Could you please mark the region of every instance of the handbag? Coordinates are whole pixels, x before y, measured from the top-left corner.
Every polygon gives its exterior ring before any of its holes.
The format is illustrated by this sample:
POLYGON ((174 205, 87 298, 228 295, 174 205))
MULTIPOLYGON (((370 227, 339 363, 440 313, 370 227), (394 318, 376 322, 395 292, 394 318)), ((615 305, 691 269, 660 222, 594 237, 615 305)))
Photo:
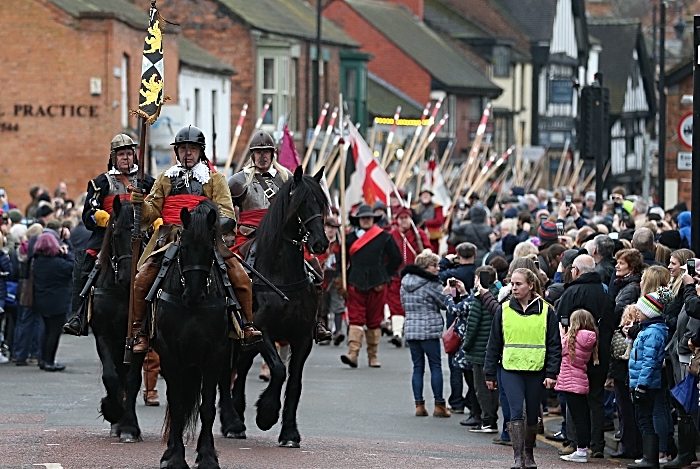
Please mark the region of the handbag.
POLYGON ((691 413, 696 412, 698 409, 699 392, 697 384, 697 377, 688 373, 684 379, 673 388, 670 390, 671 394, 682 406, 686 412, 691 413))
POLYGON ((621 330, 618 329, 614 331, 611 341, 611 354, 612 358, 616 360, 620 360, 625 353, 627 346, 624 335, 621 330))
POLYGON ((688 371, 692 376, 697 377, 700 375, 700 353, 694 353, 691 357, 689 366, 688 371))
POLYGON ((455 325, 457 320, 455 320, 446 331, 442 334, 442 338, 444 345, 445 351, 448 355, 452 355, 456 354, 459 349, 462 340, 459 336, 455 330, 455 325))
POLYGON ((19 300, 20 306, 27 307, 31 307, 33 303, 33 262, 30 263, 29 273, 28 277, 24 279, 20 279, 20 285, 18 287, 20 291, 19 300))
POLYGON ((5 300, 5 304, 8 305, 13 306, 17 304, 18 282, 11 281, 7 280, 6 283, 7 292, 5 300))

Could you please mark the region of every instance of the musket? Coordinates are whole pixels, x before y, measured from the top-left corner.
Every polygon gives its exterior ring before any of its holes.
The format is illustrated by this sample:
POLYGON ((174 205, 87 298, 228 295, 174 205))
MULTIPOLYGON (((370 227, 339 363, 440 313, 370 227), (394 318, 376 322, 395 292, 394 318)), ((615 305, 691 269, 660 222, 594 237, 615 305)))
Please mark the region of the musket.
POLYGON ((264 283, 276 293, 285 301, 289 301, 289 298, 278 288, 249 264, 242 259, 237 253, 233 253, 234 258, 236 258, 243 267, 247 269, 256 276, 264 283))

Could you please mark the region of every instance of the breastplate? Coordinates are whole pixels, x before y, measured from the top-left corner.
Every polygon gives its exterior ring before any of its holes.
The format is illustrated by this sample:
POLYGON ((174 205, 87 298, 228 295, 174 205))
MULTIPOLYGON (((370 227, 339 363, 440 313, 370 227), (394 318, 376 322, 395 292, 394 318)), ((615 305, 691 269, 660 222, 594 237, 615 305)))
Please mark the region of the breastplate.
MULTIPOLYGON (((106 174, 109 184, 109 193, 105 195, 117 195, 124 194, 128 193, 127 187, 115 174, 106 174)), ((137 174, 126 175, 129 184, 135 187, 136 186, 137 174)))
MULTIPOLYGON (((254 179, 248 187, 247 190, 245 199, 241 203, 241 211, 244 211, 269 208, 271 202, 265 194, 267 187, 263 187, 257 179, 254 179)), ((280 188, 276 185, 276 181, 272 178, 270 186, 276 195, 280 188)))
POLYGON ((203 185, 197 180, 193 178, 187 178, 181 174, 171 179, 172 189, 170 195, 176 195, 189 194, 193 195, 204 196, 203 185))

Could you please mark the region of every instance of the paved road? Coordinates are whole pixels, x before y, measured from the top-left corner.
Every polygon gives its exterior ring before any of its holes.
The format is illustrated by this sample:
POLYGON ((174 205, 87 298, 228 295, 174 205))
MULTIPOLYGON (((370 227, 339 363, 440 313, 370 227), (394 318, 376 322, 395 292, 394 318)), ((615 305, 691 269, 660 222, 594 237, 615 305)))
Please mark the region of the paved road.
MULTIPOLYGON (((276 447, 279 425, 268 432, 259 431, 254 425, 254 406, 250 406, 246 414, 249 425, 247 440, 229 440, 215 434, 215 442, 222 468, 456 468, 510 468, 512 449, 491 444, 492 435, 470 433, 458 424, 460 416, 444 419, 415 417, 410 383, 411 363, 408 348, 396 349, 383 339, 379 353, 382 369, 368 369, 365 354, 360 358, 360 368, 351 370, 340 363, 339 356, 344 349, 331 346, 315 347, 307 363, 302 398, 299 409, 299 427, 303 438, 301 449, 285 449, 276 447)), ((165 407, 144 407, 140 397, 137 410, 144 435, 143 443, 121 444, 109 435, 109 426, 98 414, 98 406, 102 393, 100 370, 93 339, 62 336, 57 359, 68 366, 64 373, 46 373, 34 366, 18 368, 12 364, 0 365, 0 469, 44 467, 48 469, 99 468, 156 468, 165 448, 160 437, 165 407)), ((541 440, 535 454, 541 468, 562 468, 576 465, 558 460, 555 447, 541 440)), ((252 376, 248 383, 249 403, 253 403, 266 384, 252 376)), ((621 461, 591 460, 590 465, 596 467, 626 467, 621 461)), ((194 465, 194 441, 187 451, 188 462, 194 465)), ((162 394, 165 384, 161 377, 157 386, 162 394)), ((428 398, 428 408, 432 411, 432 400, 428 398)), ((556 419, 547 423, 555 428, 556 419)), ((253 369, 257 374, 260 362, 253 369)))

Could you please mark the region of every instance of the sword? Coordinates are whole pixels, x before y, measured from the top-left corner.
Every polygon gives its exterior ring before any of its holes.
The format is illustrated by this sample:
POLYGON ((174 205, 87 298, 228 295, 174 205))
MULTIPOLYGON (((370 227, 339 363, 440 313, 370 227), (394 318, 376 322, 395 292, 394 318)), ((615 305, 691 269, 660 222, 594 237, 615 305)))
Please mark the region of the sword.
POLYGON ((289 301, 289 299, 286 295, 267 279, 255 269, 241 258, 238 254, 232 253, 242 266, 247 269, 269 287, 276 293, 285 301, 289 301))

